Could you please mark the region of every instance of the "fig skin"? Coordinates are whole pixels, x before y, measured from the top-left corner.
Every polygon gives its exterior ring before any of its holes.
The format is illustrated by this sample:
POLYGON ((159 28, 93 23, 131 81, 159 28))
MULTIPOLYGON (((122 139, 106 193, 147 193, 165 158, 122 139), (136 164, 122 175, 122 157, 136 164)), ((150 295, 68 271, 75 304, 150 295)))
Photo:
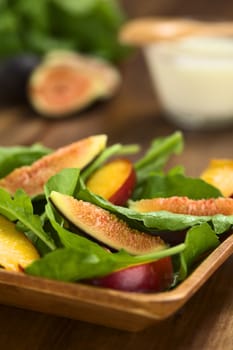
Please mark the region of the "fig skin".
POLYGON ((77 53, 67 51, 55 51, 47 55, 42 62, 32 74, 28 86, 28 96, 32 106, 38 113, 47 117, 56 118, 66 117, 80 111, 94 103, 95 100, 110 98, 116 91, 119 86, 121 79, 118 70, 111 64, 101 59, 82 55, 77 53))

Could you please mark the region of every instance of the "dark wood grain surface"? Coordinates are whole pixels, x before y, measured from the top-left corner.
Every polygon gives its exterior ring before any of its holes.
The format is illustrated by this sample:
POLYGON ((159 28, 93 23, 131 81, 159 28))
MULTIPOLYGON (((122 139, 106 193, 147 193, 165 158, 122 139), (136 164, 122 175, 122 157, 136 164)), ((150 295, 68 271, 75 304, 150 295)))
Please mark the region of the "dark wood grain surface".
MULTIPOLYGON (((139 333, 129 333, 59 317, 56 317, 6 306, 0 306, 0 349, 36 350, 65 349, 105 350, 110 349, 138 350, 142 349, 153 350, 176 349, 233 350, 233 257, 231 257, 210 279, 192 299, 174 316, 139 333)), ((120 65, 123 81, 121 88, 117 95, 109 101, 95 105, 86 111, 67 119, 57 120, 51 120, 39 117, 27 106, 19 106, 8 108, 2 108, 0 114, 0 145, 30 144, 38 141, 50 147, 58 147, 92 134, 105 133, 109 135, 109 143, 119 142, 126 143, 139 142, 145 147, 154 136, 165 135, 177 130, 177 126, 169 122, 163 115, 152 87, 141 51, 137 51, 126 61, 120 65)), ((171 162, 181 163, 186 167, 188 175, 198 175, 207 164, 210 158, 219 157, 232 158, 233 127, 220 130, 202 131, 184 131, 185 143, 185 152, 171 162)), ((225 0, 192 1, 172 0, 143 1, 123 0, 123 4, 130 17, 136 17, 144 15, 172 15, 199 16, 219 18, 233 18, 233 4, 225 0)))

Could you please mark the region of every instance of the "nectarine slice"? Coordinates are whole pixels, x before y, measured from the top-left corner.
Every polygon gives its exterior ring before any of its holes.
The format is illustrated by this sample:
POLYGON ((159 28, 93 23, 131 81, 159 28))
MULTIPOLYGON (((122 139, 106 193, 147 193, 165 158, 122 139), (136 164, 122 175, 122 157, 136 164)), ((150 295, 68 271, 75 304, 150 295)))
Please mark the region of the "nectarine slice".
POLYGON ((165 290, 169 288, 173 281, 173 267, 171 257, 166 257, 150 263, 142 264, 128 267, 114 272, 106 276, 92 279, 88 282, 94 285, 118 290, 136 292, 160 292, 165 290))
POLYGON ((39 259, 39 255, 36 249, 23 233, 17 230, 14 224, 1 215, 0 218, 0 266, 7 270, 14 271, 20 271, 35 260, 39 259))
POLYGON ((60 148, 54 152, 41 158, 29 166, 24 166, 14 170, 4 178, 0 180, 0 187, 1 187, 7 190, 12 194, 14 194, 16 190, 20 188, 24 190, 28 195, 32 196, 37 195, 43 192, 43 187, 49 178, 65 168, 83 168, 88 164, 105 148, 107 139, 106 135, 96 135, 81 140, 60 148))
POLYGON ((136 176, 134 168, 132 162, 126 159, 116 159, 106 164, 93 173, 86 183, 87 188, 96 194, 104 198, 117 205, 123 205, 130 197, 133 191, 136 181, 136 176))
POLYGON ((233 198, 213 198, 209 199, 193 200, 186 197, 182 197, 174 196, 175 197, 163 198, 144 199, 137 201, 132 201, 129 203, 129 207, 134 210, 140 212, 167 211, 180 214, 186 214, 198 216, 212 216, 218 214, 229 215, 233 215, 233 198))
POLYGON ((203 180, 219 189, 225 197, 228 197, 233 195, 233 160, 227 159, 212 159, 206 170, 202 173, 201 177, 203 180))
POLYGON ((141 232, 135 229, 130 228, 127 223, 120 219, 115 215, 102 208, 91 203, 76 199, 70 196, 62 194, 58 192, 52 191, 50 195, 50 199, 57 210, 69 221, 78 228, 93 238, 106 245, 117 250, 123 249, 129 253, 137 255, 143 254, 158 250, 164 249, 166 246, 164 242, 160 238, 160 237, 141 232))

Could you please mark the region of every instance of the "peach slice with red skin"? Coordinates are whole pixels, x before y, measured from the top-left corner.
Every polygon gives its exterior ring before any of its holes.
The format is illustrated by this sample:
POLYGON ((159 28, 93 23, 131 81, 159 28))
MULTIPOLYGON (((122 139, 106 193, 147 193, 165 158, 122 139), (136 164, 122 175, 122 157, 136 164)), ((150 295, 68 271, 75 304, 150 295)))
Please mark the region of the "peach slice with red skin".
POLYGON ((217 198, 194 200, 190 199, 186 197, 182 197, 174 196, 175 197, 163 198, 144 199, 137 201, 130 201, 129 206, 132 209, 139 212, 144 212, 167 211, 179 214, 186 214, 198 216, 212 216, 218 214, 229 215, 233 215, 233 198, 223 198, 221 197, 217 198))
POLYGON ((173 267, 171 257, 166 257, 150 263, 142 264, 133 266, 123 269, 114 272, 106 276, 93 279, 87 282, 93 285, 115 289, 123 291, 138 292, 161 292, 168 289, 171 285, 173 281, 173 267))
POLYGON ((70 222, 78 228, 96 240, 115 250, 123 249, 129 253, 135 255, 139 255, 166 248, 165 244, 160 237, 151 235, 147 233, 141 232, 135 229, 130 228, 127 223, 120 219, 115 215, 100 207, 91 203, 76 199, 70 196, 62 194, 53 190, 50 195, 50 199, 55 208, 70 222))
POLYGON ((23 233, 17 230, 14 223, 10 222, 9 220, 4 217, 0 215, 0 266, 7 270, 12 271, 20 271, 35 260, 39 259, 39 255, 36 249, 23 233))
POLYGON ((34 196, 42 193, 44 184, 48 181, 49 178, 65 168, 78 168, 82 169, 86 166, 105 148, 107 139, 106 135, 95 135, 83 139, 68 145, 60 148, 52 153, 41 158, 29 166, 24 166, 14 170, 4 178, 0 180, 0 187, 6 189, 13 195, 17 189, 22 188, 29 196, 34 196))
POLYGON ((94 193, 108 200, 114 204, 119 205, 124 205, 131 195, 135 186, 136 182, 136 174, 134 168, 133 163, 126 159, 116 159, 106 164, 97 170, 91 175, 86 184, 87 188, 94 193))

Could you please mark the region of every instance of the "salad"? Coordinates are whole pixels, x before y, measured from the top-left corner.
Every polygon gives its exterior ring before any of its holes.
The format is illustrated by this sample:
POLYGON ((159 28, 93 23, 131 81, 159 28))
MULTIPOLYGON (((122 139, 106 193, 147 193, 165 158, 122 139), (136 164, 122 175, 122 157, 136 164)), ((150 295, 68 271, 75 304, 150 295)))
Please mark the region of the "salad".
POLYGON ((181 131, 171 135, 154 139, 146 152, 135 161, 130 160, 131 155, 140 151, 140 146, 116 144, 107 146, 107 135, 96 135, 88 137, 56 150, 52 150, 38 144, 30 146, 0 147, 0 265, 4 269, 21 273, 69 282, 87 284, 126 291, 141 292, 159 292, 171 289, 184 280, 207 255, 219 245, 226 235, 231 234, 233 222, 233 190, 232 186, 233 166, 231 160, 215 160, 198 179, 186 176, 184 168, 179 165, 167 170, 170 157, 183 151, 184 140, 181 131))

